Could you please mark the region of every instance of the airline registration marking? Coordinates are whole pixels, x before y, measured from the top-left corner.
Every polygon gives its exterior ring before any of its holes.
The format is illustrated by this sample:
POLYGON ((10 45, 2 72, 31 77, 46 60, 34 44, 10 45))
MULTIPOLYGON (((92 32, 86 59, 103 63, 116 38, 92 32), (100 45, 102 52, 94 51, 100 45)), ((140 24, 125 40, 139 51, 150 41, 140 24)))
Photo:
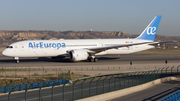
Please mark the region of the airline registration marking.
POLYGON ((29 42, 29 48, 39 48, 37 47, 42 48, 52 48, 50 47, 54 48, 58 48, 57 49, 61 48, 65 48, 66 46, 66 44, 64 43, 51 43, 37 42, 39 43, 33 42, 29 42))

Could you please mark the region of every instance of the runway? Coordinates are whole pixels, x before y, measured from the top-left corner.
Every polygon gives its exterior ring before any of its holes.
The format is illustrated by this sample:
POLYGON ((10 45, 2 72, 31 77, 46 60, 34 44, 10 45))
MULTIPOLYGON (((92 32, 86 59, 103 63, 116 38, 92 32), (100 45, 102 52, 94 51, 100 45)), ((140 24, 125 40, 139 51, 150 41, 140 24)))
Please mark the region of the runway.
POLYGON ((57 66, 62 67, 67 66, 96 66, 109 65, 107 66, 116 65, 129 65, 131 60, 132 62, 132 63, 137 65, 138 64, 165 64, 165 60, 169 61, 168 62, 168 64, 175 63, 179 63, 180 61, 180 54, 129 54, 127 55, 112 55, 98 56, 96 57, 100 60, 97 62, 86 62, 88 61, 72 62, 68 59, 70 58, 58 59, 51 59, 50 57, 32 58, 20 58, 20 63, 16 63, 15 60, 10 57, 7 57, 0 55, 0 66, 17 66, 21 67, 26 66, 57 66))

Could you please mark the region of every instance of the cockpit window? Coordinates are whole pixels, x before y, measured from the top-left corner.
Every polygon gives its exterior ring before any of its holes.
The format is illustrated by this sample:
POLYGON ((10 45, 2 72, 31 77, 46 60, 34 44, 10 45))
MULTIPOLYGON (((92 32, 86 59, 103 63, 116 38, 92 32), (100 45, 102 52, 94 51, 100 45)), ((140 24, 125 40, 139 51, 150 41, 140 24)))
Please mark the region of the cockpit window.
POLYGON ((7 48, 13 48, 13 46, 7 46, 7 48))

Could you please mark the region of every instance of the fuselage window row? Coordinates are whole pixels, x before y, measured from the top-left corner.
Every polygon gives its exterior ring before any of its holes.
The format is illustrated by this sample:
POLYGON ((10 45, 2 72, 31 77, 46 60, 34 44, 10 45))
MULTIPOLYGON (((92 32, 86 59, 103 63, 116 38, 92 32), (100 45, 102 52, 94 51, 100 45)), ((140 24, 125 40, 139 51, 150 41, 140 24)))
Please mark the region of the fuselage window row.
POLYGON ((77 47, 90 46, 98 46, 94 44, 90 45, 66 45, 66 47, 77 47))
POLYGON ((122 44, 105 44, 105 46, 117 46, 122 44))

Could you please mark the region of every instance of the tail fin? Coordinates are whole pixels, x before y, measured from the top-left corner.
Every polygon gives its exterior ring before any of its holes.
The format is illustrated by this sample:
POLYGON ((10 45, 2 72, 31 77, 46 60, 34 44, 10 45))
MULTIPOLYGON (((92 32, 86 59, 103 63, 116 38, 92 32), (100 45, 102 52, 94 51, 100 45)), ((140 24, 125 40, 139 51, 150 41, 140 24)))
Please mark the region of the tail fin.
POLYGON ((154 41, 154 39, 156 35, 157 30, 162 16, 156 16, 146 28, 140 35, 140 36, 137 37, 137 39, 149 40, 154 41))

